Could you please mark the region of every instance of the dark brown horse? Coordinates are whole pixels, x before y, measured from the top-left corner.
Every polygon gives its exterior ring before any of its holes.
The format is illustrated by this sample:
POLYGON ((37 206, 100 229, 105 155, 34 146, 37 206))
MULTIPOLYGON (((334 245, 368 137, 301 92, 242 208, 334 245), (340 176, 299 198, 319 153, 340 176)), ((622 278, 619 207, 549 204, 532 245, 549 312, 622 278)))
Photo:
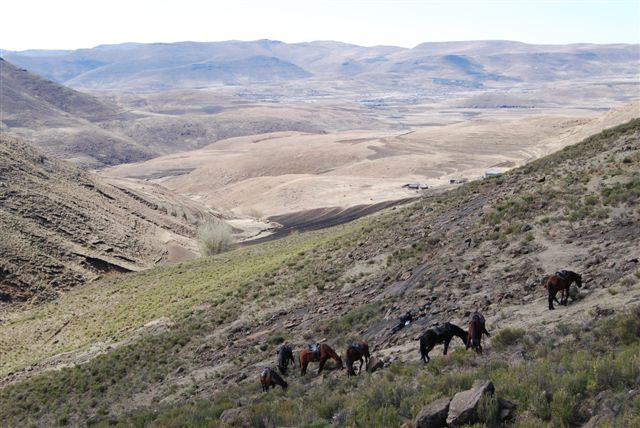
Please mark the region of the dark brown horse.
POLYGON ((455 325, 448 322, 441 325, 436 326, 429 329, 420 337, 420 348, 421 358, 424 363, 426 363, 430 361, 428 354, 437 344, 444 342, 444 350, 443 355, 447 354, 449 344, 453 337, 456 336, 460 338, 466 346, 467 342, 467 336, 466 331, 455 325))
POLYGON ((363 365, 363 357, 364 359, 364 364, 367 364, 370 357, 368 343, 362 340, 351 343, 348 347, 345 354, 346 356, 345 363, 346 361, 347 372, 349 376, 356 375, 353 365, 357 361, 361 362, 360 363, 358 374, 360 373, 363 365))
POLYGON ((573 282, 580 288, 582 284, 582 280, 581 275, 571 271, 562 271, 555 274, 556 275, 551 275, 545 279, 544 284, 548 292, 548 302, 550 310, 554 310, 553 301, 555 300, 557 304, 567 305, 570 291, 570 287, 573 282), (560 291, 561 293, 561 300, 557 301, 556 294, 560 291))
POLYGON ((309 362, 319 362, 318 374, 321 373, 327 360, 331 358, 335 361, 339 369, 343 369, 343 364, 342 360, 332 348, 325 343, 319 345, 317 353, 309 349, 305 349, 299 352, 299 360, 301 371, 301 375, 305 375, 309 362))
POLYGON ((286 375, 289 363, 295 364, 292 348, 286 343, 281 345, 278 349, 277 354, 277 366, 280 372, 284 375, 286 375))
POLYGON ((272 368, 263 368, 260 374, 260 380, 262 387, 263 392, 268 392, 270 386, 275 389, 276 385, 281 386, 283 390, 287 389, 288 385, 276 371, 271 369, 272 368))
POLYGON ((479 313, 474 313, 471 317, 468 328, 468 335, 466 345, 467 349, 471 347, 473 349, 479 354, 482 355, 482 348, 481 343, 482 335, 485 334, 490 338, 490 333, 486 330, 484 317, 479 313))

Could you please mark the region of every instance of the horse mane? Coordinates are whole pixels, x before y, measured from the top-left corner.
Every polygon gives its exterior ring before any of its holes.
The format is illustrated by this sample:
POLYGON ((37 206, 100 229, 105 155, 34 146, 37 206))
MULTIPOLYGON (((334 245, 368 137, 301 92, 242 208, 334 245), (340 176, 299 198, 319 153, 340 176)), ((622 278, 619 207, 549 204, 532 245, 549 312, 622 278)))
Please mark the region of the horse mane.
POLYGON ((448 322, 445 324, 449 325, 453 333, 463 341, 466 346, 467 343, 467 334, 463 329, 456 325, 448 322))
POLYGON ((328 345, 324 344, 321 344, 321 347, 324 347, 328 356, 333 359, 337 361, 341 364, 342 364, 342 360, 338 354, 328 345))

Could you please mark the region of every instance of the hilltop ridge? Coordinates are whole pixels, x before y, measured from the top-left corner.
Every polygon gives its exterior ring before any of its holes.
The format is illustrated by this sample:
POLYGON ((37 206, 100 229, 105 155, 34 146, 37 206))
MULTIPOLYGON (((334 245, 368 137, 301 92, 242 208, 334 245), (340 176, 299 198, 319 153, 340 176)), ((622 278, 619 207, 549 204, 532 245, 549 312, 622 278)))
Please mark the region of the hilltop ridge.
POLYGON ((4 133, 8 131, 36 145, 49 153, 85 166, 93 167, 149 159, 154 153, 130 139, 113 133, 100 127, 99 122, 123 117, 125 114, 120 108, 101 99, 76 91, 20 68, 0 58, 0 76, 2 100, 0 104, 0 126, 4 133))

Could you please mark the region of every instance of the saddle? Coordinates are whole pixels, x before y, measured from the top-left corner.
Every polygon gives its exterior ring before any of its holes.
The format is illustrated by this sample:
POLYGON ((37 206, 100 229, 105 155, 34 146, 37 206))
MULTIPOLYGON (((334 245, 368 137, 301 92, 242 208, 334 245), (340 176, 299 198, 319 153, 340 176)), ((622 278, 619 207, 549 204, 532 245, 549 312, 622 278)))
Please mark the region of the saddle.
POLYGON ((356 342, 354 342, 349 345, 349 348, 360 351, 362 351, 362 347, 360 343, 356 342))
POLYGON ((281 345, 277 350, 277 354, 285 353, 285 354, 289 351, 290 353, 291 349, 288 345, 281 345))
POLYGON ((265 377, 270 374, 271 370, 270 368, 266 367, 262 369, 261 373, 261 377, 265 377))
POLYGON ((308 344, 308 350, 312 353, 318 358, 319 358, 320 354, 320 345, 317 343, 313 344, 308 344))
POLYGON ((555 275, 559 277, 564 280, 568 280, 571 274, 571 272, 566 270, 562 270, 555 273, 555 275))
POLYGON ((449 323, 444 323, 446 324, 440 324, 433 327, 432 328, 433 332, 438 335, 442 335, 446 333, 450 328, 449 325, 449 323))

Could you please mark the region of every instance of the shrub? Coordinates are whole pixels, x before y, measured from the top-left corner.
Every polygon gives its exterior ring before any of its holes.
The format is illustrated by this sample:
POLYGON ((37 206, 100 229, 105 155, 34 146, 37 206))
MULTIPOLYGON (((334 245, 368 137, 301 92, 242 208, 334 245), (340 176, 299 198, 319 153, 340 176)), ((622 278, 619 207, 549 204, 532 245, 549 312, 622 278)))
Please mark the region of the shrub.
POLYGON ((231 228, 226 223, 219 219, 215 219, 202 224, 199 229, 197 238, 203 255, 208 256, 214 255, 229 249, 234 242, 231 232, 231 228))
POLYGON ((492 337, 492 345, 499 349, 504 349, 517 343, 524 337, 525 333, 524 329, 514 328, 504 328, 492 337))

